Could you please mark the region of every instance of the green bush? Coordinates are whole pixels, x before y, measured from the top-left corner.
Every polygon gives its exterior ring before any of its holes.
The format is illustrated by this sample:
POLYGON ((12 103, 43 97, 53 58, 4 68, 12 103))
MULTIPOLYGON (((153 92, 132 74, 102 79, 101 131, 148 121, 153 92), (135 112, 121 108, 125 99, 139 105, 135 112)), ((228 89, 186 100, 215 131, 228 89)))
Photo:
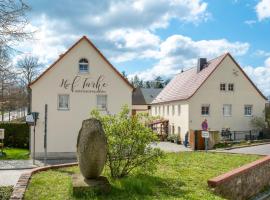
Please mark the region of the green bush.
POLYGON ((147 115, 140 114, 132 116, 129 114, 129 110, 127 106, 124 106, 122 110, 119 114, 115 115, 102 115, 96 110, 92 111, 91 115, 101 121, 107 138, 108 146, 107 160, 107 164, 110 170, 110 173, 113 178, 120 178, 128 175, 130 172, 140 168, 145 172, 150 172, 154 170, 156 166, 158 160, 162 154, 161 150, 152 148, 150 144, 158 139, 156 134, 146 125, 150 119, 147 115))
POLYGON ((9 147, 24 148, 28 149, 29 147, 29 128, 28 124, 24 123, 7 123, 3 122, 5 123, 0 123, 0 129, 5 129, 5 133, 4 144, 5 147, 9 147))
POLYGON ((12 192, 13 188, 12 186, 2 186, 4 187, 0 187, 0 199, 3 200, 9 200, 12 192))

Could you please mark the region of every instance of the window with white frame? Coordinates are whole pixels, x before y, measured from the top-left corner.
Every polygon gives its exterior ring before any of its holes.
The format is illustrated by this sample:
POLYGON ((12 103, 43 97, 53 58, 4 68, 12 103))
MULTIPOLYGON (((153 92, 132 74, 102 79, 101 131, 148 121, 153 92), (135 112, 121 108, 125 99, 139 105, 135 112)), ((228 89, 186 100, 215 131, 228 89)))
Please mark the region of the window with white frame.
POLYGON ((100 110, 107 110, 107 95, 97 95, 97 108, 100 110))
POLYGON ((162 113, 163 111, 163 116, 165 116, 165 106, 163 104, 162 113))
POLYGON ((172 125, 172 134, 175 134, 175 127, 176 126, 172 125))
POLYGON ((175 105, 172 105, 172 114, 174 117, 175 113, 175 105))
POLYGON ((226 84, 224 83, 220 83, 220 91, 226 91, 226 84))
POLYGON ((206 116, 208 116, 210 113, 210 105, 208 104, 203 104, 201 107, 201 115, 206 116))
POLYGON ((252 116, 252 110, 253 106, 251 105, 245 105, 244 108, 244 115, 247 116, 252 116))
POLYGON ((89 71, 89 64, 87 59, 85 58, 83 58, 79 60, 79 72, 82 73, 88 73, 89 71))
POLYGON ((223 107, 223 116, 231 116, 232 114, 232 105, 230 104, 224 104, 223 107))
POLYGON ((169 105, 167 105, 167 115, 169 115, 169 105))
POLYGON ((68 110, 69 108, 69 95, 67 94, 62 94, 58 95, 58 109, 61 110, 68 110))
POLYGON ((181 105, 179 105, 177 106, 178 110, 178 116, 180 116, 181 112, 181 105))
POLYGON ((158 115, 161 115, 161 107, 159 105, 158 110, 158 115))
POLYGON ((234 91, 234 84, 233 83, 229 83, 228 86, 228 91, 234 91))

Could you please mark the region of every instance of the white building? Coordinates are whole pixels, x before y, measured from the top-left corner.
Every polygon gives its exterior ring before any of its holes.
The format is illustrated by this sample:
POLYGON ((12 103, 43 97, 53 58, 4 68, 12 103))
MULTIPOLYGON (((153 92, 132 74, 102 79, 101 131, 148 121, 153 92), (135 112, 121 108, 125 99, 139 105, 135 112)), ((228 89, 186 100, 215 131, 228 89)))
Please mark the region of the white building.
POLYGON ((232 131, 244 131, 252 129, 250 122, 252 116, 257 116, 264 117, 264 111, 267 100, 229 53, 227 53, 209 61, 205 59, 199 59, 198 66, 181 73, 177 74, 155 99, 152 103, 152 107, 151 112, 153 116, 160 116, 169 120, 169 133, 180 134, 182 141, 187 131, 192 130, 201 130, 201 124, 204 119, 207 119, 210 130, 220 131, 228 127, 232 131))
MULTIPOLYGON (((36 152, 36 157, 44 157, 44 152, 45 104, 48 104, 47 127, 47 151, 49 157, 75 157, 77 136, 83 120, 90 117, 90 111, 97 108, 104 113, 115 114, 119 112, 122 106, 126 104, 131 108, 133 87, 110 63, 85 35, 47 69, 34 81, 30 85, 32 92, 32 112, 39 112, 39 118, 36 127, 36 136, 35 140, 36 152)), ((32 127, 31 140, 31 151, 33 151, 33 146, 34 140, 32 127)))

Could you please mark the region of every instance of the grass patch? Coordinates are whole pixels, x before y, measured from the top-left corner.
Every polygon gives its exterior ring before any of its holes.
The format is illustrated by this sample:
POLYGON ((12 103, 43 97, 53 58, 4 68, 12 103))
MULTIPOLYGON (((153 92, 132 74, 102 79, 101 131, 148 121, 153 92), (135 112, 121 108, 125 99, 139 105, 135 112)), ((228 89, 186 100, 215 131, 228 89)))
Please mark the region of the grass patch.
POLYGON ((3 153, 3 154, 4 155, 0 156, 0 160, 22 160, 29 159, 29 150, 25 149, 13 148, 4 148, 3 153))
MULTIPOLYGON (((161 160, 155 173, 151 174, 140 174, 140 172, 136 172, 125 178, 116 180, 109 179, 112 186, 112 190, 110 194, 106 195, 98 195, 90 191, 83 194, 78 197, 72 195, 72 189, 71 174, 79 172, 78 167, 65 168, 43 172, 34 175, 31 180, 25 195, 25 200, 37 199, 42 200, 52 199, 56 200, 69 199, 107 199, 124 200, 128 199, 132 200, 143 199, 180 199, 199 200, 203 199, 210 200, 217 200, 222 198, 213 194, 208 188, 207 184, 207 180, 211 178, 260 158, 259 156, 227 154, 196 152, 184 152, 182 153, 174 153, 166 154, 166 157, 161 160)), ((108 177, 108 169, 104 169, 104 175, 108 177)))
POLYGON ((0 199, 3 200, 9 200, 10 197, 13 190, 13 187, 11 186, 3 186, 5 187, 0 187, 0 199))

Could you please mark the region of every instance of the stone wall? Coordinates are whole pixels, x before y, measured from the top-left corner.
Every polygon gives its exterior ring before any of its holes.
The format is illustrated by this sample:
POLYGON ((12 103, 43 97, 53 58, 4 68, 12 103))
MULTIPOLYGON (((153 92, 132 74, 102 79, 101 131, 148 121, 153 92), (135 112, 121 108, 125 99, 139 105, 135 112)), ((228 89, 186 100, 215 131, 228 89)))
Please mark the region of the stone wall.
POLYGON ((219 176, 212 179, 208 180, 209 187, 213 189, 215 193, 224 197, 228 199, 237 200, 244 200, 249 198, 253 196, 258 193, 266 187, 270 185, 270 155, 263 158, 248 164, 241 167, 219 176))

